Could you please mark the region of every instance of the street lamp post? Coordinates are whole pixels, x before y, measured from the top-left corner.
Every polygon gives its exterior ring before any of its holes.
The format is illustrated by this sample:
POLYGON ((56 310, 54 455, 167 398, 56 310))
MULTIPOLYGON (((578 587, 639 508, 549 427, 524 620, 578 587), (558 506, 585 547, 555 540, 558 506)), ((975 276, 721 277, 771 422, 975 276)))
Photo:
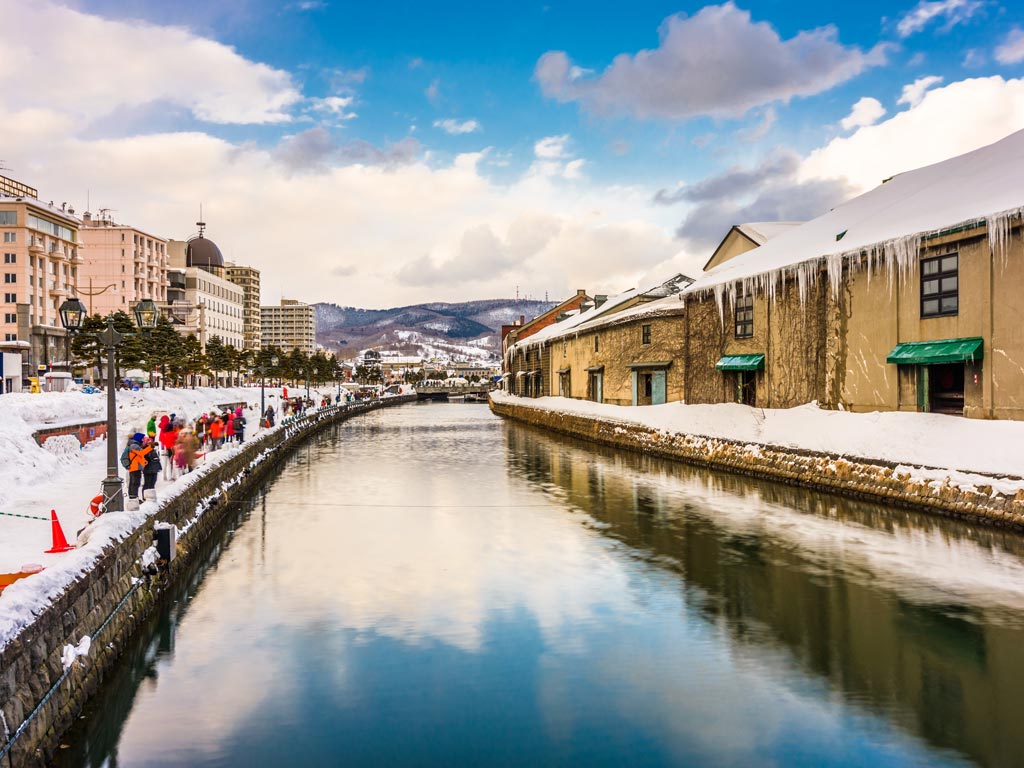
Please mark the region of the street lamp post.
MULTIPOLYGON (((265 401, 265 378, 267 370, 267 366, 261 362, 253 368, 260 375, 261 383, 261 407, 259 416, 260 424, 264 422, 264 415, 266 410, 265 401)), ((279 362, 278 355, 272 355, 269 360, 270 367, 276 368, 279 362)), ((250 364, 254 359, 250 357, 250 364)))
MULTIPOLYGON (((119 470, 116 413, 116 373, 115 356, 117 348, 125 339, 125 335, 115 329, 112 314, 107 319, 107 328, 94 336, 103 345, 107 358, 107 474, 102 483, 103 511, 122 511, 124 507, 123 486, 119 470)), ((71 297, 60 306, 59 310, 62 326, 73 335, 80 330, 87 310, 78 297, 71 297)), ((146 299, 134 307, 135 322, 145 331, 155 327, 159 312, 154 302, 146 299)))

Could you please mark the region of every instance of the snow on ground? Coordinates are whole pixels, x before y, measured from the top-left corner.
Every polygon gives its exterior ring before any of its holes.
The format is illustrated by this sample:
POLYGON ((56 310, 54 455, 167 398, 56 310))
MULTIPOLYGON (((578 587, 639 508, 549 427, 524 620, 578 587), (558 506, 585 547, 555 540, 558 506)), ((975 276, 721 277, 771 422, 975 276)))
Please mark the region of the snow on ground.
POLYGON ((813 403, 790 409, 760 409, 738 404, 689 405, 677 402, 653 406, 620 406, 559 397, 523 398, 502 392, 493 392, 494 401, 600 418, 610 421, 640 425, 666 432, 724 439, 904 465, 898 470, 940 485, 947 478, 960 487, 992 485, 994 491, 1012 494, 1024 488, 1024 422, 983 420, 936 414, 899 412, 854 413, 821 409, 813 403), (993 483, 992 475, 1011 478, 993 483))
MULTIPOLYGON (((41 448, 31 434, 42 427, 106 420, 106 394, 62 393, 10 394, 0 397, 0 454, 5 458, 0 467, 0 513, 0 540, 0 573, 18 572, 24 564, 44 565, 44 572, 19 580, 0 593, 0 647, 71 580, 91 566, 109 541, 122 539, 158 509, 159 502, 145 502, 137 512, 104 513, 91 525, 88 543, 72 552, 45 555, 51 544, 50 522, 8 516, 14 513, 48 518, 51 508, 56 511, 67 539, 74 544, 77 532, 90 520, 89 501, 100 492, 100 483, 106 473, 106 440, 96 440, 79 449, 76 437, 50 438, 41 448)), ((117 392, 119 456, 128 435, 144 431, 151 415, 175 413, 191 421, 223 404, 246 402, 246 443, 259 435, 260 388, 145 389, 138 392, 117 392)), ((162 471, 156 487, 160 501, 175 495, 198 477, 198 472, 165 482, 162 471)), ((198 467, 217 464, 237 454, 236 443, 200 458, 198 467)), ((267 402, 279 410, 281 388, 266 388, 267 402)), ((335 390, 324 389, 322 395, 333 398, 335 390)), ((299 395, 297 388, 288 394, 299 395)))

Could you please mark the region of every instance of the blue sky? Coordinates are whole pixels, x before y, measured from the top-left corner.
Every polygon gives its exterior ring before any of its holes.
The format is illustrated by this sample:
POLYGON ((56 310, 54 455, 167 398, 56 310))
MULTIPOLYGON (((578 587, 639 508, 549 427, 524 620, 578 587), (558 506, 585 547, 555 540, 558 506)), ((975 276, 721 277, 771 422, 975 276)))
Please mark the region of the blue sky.
POLYGON ((75 197, 89 187, 126 217, 171 237, 186 237, 199 197, 220 221, 222 247, 244 253, 286 292, 311 300, 375 303, 482 297, 522 284, 556 293, 580 286, 614 290, 681 266, 692 270, 733 217, 806 218, 900 170, 965 151, 1023 127, 1024 23, 1021 10, 1008 3, 958 0, 833 5, 774 2, 711 5, 652 2, 372 3, 325 0, 156 3, 143 0, 81 0, 70 5, 44 0, 30 9, 12 5, 6 43, 24 78, 0 66, 0 103, 26 133, 10 128, 4 162, 55 197, 75 197), (237 189, 284 189, 306 205, 314 231, 325 218, 346 222, 343 243, 329 230, 307 256, 280 254, 287 235, 264 224, 274 200, 250 198, 247 218, 237 189), (62 151, 79 154, 58 169, 43 160, 55 148, 29 136, 33 121, 53 127, 62 151), (186 152, 195 160, 190 181, 175 176, 170 156, 186 152), (104 166, 82 160, 90 146, 110 155, 104 166), (143 203, 133 189, 162 182, 143 203), (593 248, 592 259, 566 255, 593 248), (336 296, 355 284, 357 297, 336 296))

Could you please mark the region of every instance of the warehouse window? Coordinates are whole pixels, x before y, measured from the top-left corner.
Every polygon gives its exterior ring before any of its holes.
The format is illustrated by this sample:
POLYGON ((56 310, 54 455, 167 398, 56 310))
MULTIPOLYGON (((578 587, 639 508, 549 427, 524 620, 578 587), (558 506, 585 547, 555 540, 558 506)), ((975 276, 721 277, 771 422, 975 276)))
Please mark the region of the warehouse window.
POLYGON ((921 318, 958 315, 958 254, 955 253, 921 260, 921 318))
POLYGON ((736 289, 735 312, 735 338, 749 338, 753 336, 754 329, 753 308, 753 296, 752 292, 745 291, 742 283, 738 283, 736 289))

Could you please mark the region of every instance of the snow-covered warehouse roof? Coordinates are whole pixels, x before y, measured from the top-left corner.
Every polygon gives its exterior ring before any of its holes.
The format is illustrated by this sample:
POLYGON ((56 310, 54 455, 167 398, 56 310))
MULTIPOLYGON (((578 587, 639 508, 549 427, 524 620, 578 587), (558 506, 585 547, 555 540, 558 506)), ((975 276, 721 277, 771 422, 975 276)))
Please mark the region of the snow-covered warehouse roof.
POLYGON ((680 305, 680 296, 684 288, 693 281, 691 277, 678 273, 668 279, 649 286, 641 290, 633 288, 613 296, 599 306, 592 306, 584 311, 572 314, 561 321, 548 326, 509 348, 508 353, 515 349, 533 346, 547 341, 583 331, 600 324, 606 319, 610 323, 626 317, 644 314, 658 314, 680 305), (655 299, 621 311, 615 311, 624 304, 639 297, 655 299))
POLYGON ((752 241, 761 245, 794 227, 801 225, 804 222, 753 222, 737 225, 737 229, 745 235, 752 241))
POLYGON ((1010 219, 1024 210, 1024 131, 1019 131, 989 146, 919 169, 899 174, 876 188, 846 202, 819 217, 779 234, 758 248, 723 263, 703 274, 685 293, 713 290, 721 297, 723 286, 754 279, 772 292, 776 283, 787 276, 813 280, 821 263, 827 263, 833 286, 837 286, 843 257, 867 253, 870 262, 885 259, 904 267, 917 258, 922 237, 976 222, 987 222, 989 242, 1000 246, 1008 235, 1010 219))

